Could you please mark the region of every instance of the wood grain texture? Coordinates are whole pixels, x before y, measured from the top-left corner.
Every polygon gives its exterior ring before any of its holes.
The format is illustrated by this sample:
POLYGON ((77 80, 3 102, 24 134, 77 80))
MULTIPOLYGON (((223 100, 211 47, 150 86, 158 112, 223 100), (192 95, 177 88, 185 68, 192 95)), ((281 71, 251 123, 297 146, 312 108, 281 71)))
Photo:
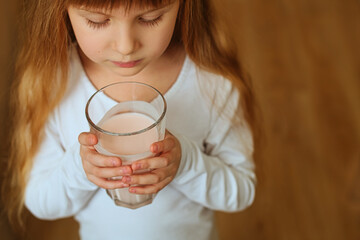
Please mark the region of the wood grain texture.
POLYGON ((239 214, 218 214, 218 222, 220 227, 221 239, 317 239, 360 239, 359 225, 360 187, 360 63, 360 1, 354 1, 323 0, 301 1, 260 1, 260 0, 224 1, 219 11, 224 12, 228 22, 235 26, 232 30, 239 44, 241 56, 253 79, 260 106, 262 110, 265 142, 255 155, 259 170, 259 181, 256 200, 251 208, 239 214))
MULTIPOLYGON (((360 68, 360 2, 356 0, 294 0, 290 1, 272 0, 213 0, 218 10, 237 42, 242 62, 252 77, 262 114, 263 136, 263 143, 257 150, 255 157, 259 179, 256 199, 252 207, 242 212, 233 214, 217 213, 217 219, 221 240, 233 239, 270 240, 335 240, 344 239, 351 240, 360 239, 360 68)), ((77 225, 71 218, 52 222, 41 221, 31 218, 26 239, 46 240, 65 239, 77 239, 77 225)), ((13 7, 1 2, 1 15, 9 25, 0 25, 8 35, 1 35, 1 114, 7 113, 4 103, 7 95, 3 93, 11 79, 11 71, 8 67, 7 59, 11 57, 11 40, 14 34, 7 19, 13 19, 10 9, 15 12, 13 7)), ((0 227, 1 236, 10 239, 16 239, 6 225, 6 220, 2 217, 0 227)))

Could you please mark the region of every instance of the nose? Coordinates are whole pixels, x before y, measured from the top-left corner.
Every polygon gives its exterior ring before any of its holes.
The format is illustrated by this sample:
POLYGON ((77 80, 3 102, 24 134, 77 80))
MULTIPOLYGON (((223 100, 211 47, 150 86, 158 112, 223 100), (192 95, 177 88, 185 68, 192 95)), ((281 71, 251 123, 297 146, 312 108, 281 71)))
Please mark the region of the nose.
POLYGON ((136 37, 135 31, 129 26, 124 26, 119 29, 118 34, 115 35, 114 45, 114 49, 124 56, 130 55, 136 51, 139 45, 139 42, 136 37))

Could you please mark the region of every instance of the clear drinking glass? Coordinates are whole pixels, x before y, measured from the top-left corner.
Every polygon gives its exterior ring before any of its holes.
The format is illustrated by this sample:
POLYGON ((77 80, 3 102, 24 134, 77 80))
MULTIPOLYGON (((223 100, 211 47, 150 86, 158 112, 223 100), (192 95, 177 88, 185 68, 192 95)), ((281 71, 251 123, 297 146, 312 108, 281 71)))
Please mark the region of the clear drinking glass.
MULTIPOLYGON (((166 102, 163 96, 158 90, 151 86, 143 83, 135 82, 119 82, 105 86, 94 93, 89 99, 86 106, 85 113, 90 126, 90 132, 94 133, 98 138, 98 142, 95 148, 99 153, 110 156, 117 156, 121 158, 123 165, 129 165, 134 161, 154 156, 150 149, 150 145, 154 142, 162 140, 165 134, 165 124, 166 102)), ((129 193, 128 188, 106 189, 108 194, 114 201, 116 205, 134 209, 151 203, 156 194, 149 194, 145 195, 129 193)), ((134 172, 134 174, 142 173, 150 170, 134 172)), ((121 180, 121 176, 112 178, 121 180)))

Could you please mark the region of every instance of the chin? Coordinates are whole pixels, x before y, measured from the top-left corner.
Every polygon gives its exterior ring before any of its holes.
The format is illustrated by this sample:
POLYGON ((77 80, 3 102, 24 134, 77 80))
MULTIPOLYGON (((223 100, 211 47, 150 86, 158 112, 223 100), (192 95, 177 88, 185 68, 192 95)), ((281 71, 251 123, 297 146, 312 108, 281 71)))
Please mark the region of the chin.
POLYGON ((141 71, 142 73, 143 68, 131 68, 127 69, 121 68, 123 69, 115 69, 113 72, 120 77, 133 77, 140 73, 141 71))

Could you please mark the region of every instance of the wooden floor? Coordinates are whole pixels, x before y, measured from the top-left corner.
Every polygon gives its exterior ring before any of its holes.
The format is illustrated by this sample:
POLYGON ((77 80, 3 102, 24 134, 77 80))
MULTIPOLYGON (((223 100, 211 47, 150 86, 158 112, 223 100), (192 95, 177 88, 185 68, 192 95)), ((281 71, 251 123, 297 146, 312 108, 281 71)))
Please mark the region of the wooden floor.
MULTIPOLYGON (((264 129, 263 143, 256 153, 259 180, 256 200, 252 207, 240 213, 232 214, 218 213, 217 217, 221 239, 274 240, 356 240, 360 238, 360 1, 356 0, 294 0, 290 1, 272 0, 215 0, 220 10, 237 39, 242 60, 253 79, 261 110, 264 129)), ((44 222, 32 219, 26 239, 42 240, 69 239, 77 239, 77 225, 70 219, 53 222, 44 222)), ((1 55, 1 79, 9 79, 10 73, 3 60, 12 53, 1 49, 6 55, 1 55)), ((6 221, 2 218, 1 235, 8 239, 16 239, 6 227, 6 221)), ((1 83, 2 88, 8 86, 6 81, 1 83)))

